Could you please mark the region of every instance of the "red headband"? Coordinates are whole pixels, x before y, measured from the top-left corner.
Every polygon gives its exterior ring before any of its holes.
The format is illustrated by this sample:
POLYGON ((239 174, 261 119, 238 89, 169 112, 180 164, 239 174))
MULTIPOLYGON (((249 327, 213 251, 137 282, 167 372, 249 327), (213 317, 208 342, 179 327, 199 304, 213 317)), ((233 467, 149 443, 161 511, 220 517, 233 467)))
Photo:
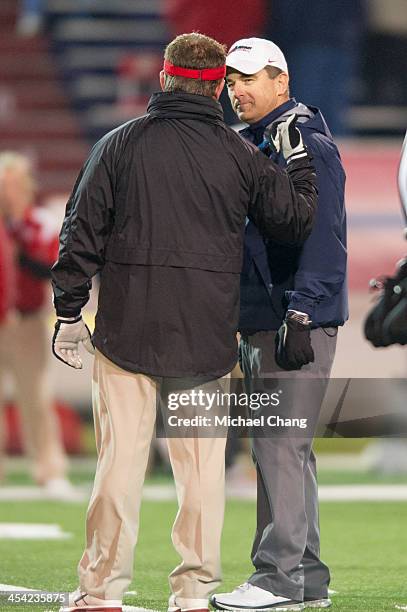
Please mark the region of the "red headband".
POLYGON ((164 69, 165 73, 171 76, 179 76, 187 78, 202 80, 218 80, 224 78, 226 74, 226 65, 222 66, 218 68, 206 69, 201 70, 195 69, 183 68, 178 66, 174 66, 172 63, 167 60, 164 60, 164 69))

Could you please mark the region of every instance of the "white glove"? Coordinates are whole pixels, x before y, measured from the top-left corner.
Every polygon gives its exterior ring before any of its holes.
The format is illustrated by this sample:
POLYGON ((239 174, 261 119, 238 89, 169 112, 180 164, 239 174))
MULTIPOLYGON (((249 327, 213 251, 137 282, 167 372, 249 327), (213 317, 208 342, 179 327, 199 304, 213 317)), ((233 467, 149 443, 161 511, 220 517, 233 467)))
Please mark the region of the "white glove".
POLYGON ((304 157, 308 155, 306 146, 304 145, 300 130, 296 126, 297 115, 293 114, 286 120, 282 122, 274 122, 266 128, 264 136, 270 143, 273 149, 278 153, 281 151, 287 162, 304 157))
POLYGON ((55 325, 55 329, 52 341, 52 350, 55 357, 71 367, 78 369, 82 369, 83 365, 81 357, 79 355, 79 343, 82 342, 85 348, 89 353, 94 354, 95 350, 91 338, 91 334, 89 329, 81 317, 71 320, 59 318, 55 325))

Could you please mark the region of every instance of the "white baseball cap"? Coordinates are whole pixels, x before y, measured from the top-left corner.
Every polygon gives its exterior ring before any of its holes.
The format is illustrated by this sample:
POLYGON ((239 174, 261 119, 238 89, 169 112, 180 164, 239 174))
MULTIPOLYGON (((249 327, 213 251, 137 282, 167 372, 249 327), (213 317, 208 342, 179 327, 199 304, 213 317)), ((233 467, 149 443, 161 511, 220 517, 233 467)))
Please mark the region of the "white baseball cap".
POLYGON ((242 39, 234 43, 229 50, 226 60, 226 66, 235 69, 244 74, 254 74, 261 70, 267 66, 272 66, 278 68, 288 74, 288 67, 283 53, 279 47, 271 41, 264 39, 253 37, 252 38, 242 39))

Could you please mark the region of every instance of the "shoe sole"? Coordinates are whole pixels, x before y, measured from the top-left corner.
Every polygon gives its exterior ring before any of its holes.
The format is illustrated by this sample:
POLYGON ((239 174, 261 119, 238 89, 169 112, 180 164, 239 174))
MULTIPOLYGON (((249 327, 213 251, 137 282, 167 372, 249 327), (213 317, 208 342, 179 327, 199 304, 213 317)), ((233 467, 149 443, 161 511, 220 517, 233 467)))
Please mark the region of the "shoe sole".
POLYGON ((85 606, 64 607, 59 609, 59 612, 77 612, 82 610, 85 612, 122 612, 122 607, 100 606, 96 606, 89 605, 85 606))
POLYGON ((314 600, 309 602, 305 601, 304 603, 304 607, 307 608, 320 608, 320 609, 324 608, 328 608, 332 606, 332 601, 329 599, 323 599, 319 600, 314 600))
POLYGON ((275 604, 271 606, 260 606, 255 608, 246 606, 241 606, 239 607, 226 605, 218 602, 212 602, 212 604, 215 608, 221 610, 225 610, 233 612, 238 612, 243 610, 246 612, 255 612, 261 610, 264 612, 291 612, 295 611, 298 612, 302 611, 306 606, 302 603, 298 602, 288 603, 281 603, 275 604))
POLYGON ((169 607, 167 610, 167 612, 210 612, 208 608, 200 609, 195 608, 189 609, 184 609, 173 607, 169 607))

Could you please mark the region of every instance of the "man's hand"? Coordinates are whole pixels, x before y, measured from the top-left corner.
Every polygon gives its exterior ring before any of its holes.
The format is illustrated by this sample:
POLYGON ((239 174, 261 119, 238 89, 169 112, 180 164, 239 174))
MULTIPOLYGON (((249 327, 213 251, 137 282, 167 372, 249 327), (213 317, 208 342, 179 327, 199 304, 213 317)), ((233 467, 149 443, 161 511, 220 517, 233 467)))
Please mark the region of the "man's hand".
POLYGON ((306 322, 307 315, 293 311, 288 311, 283 324, 278 331, 276 337, 275 358, 276 362, 280 368, 291 371, 301 369, 302 366, 314 361, 314 352, 311 344, 310 329, 310 321, 306 322))
POLYGON ((88 328, 84 322, 81 316, 71 320, 60 318, 59 317, 55 325, 55 329, 52 341, 52 350, 55 357, 71 367, 80 370, 83 366, 81 357, 79 355, 79 343, 82 342, 85 348, 89 353, 94 354, 95 350, 91 338, 91 334, 88 328))
POLYGON ((270 144, 273 150, 277 153, 281 151, 287 162, 304 157, 308 155, 306 146, 304 145, 300 130, 296 126, 297 115, 293 114, 286 120, 282 122, 276 121, 265 128, 264 137, 270 144))

